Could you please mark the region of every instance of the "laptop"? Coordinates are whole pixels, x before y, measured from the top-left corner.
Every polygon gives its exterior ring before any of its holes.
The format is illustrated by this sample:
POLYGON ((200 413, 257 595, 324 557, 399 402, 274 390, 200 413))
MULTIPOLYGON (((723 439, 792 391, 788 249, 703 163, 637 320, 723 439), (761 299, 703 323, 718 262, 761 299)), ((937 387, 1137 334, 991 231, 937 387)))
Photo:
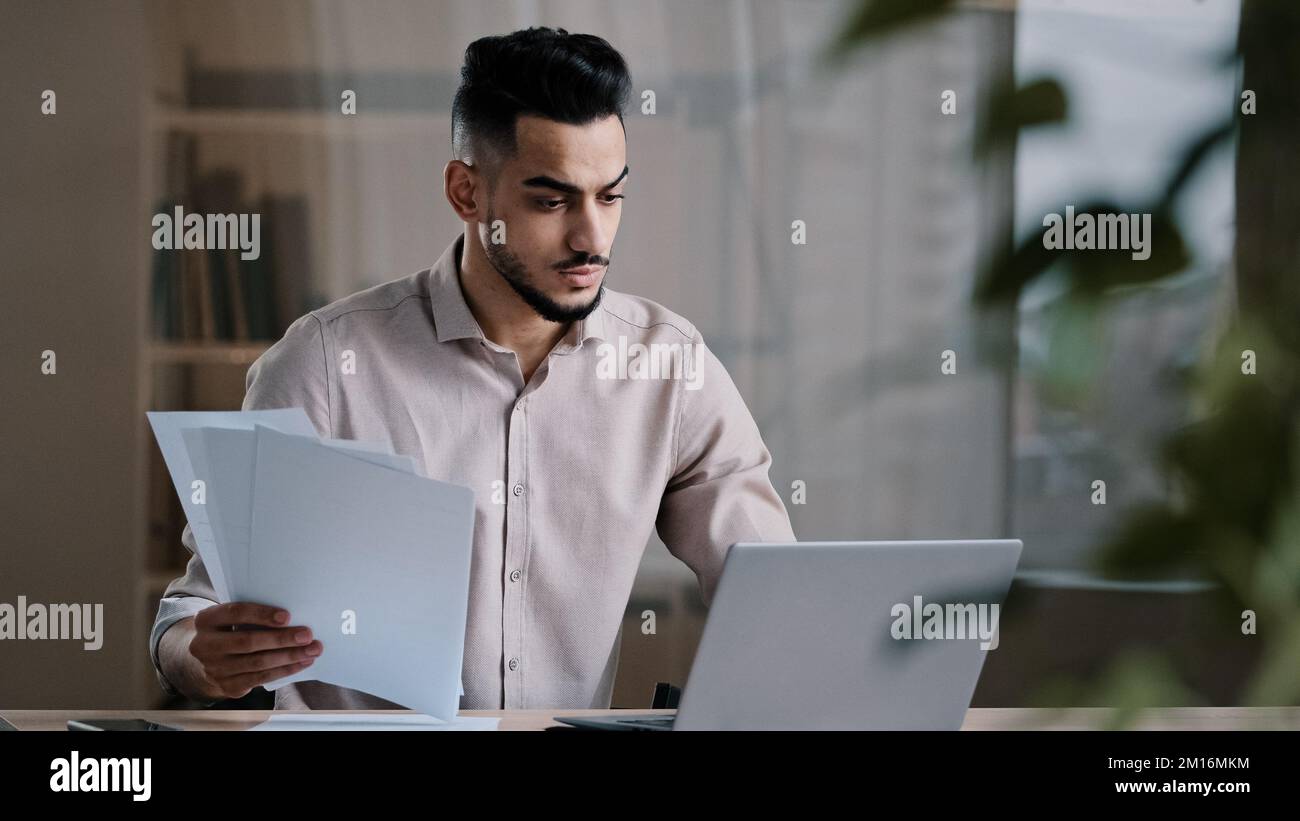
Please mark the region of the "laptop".
POLYGON ((1001 610, 1022 550, 1021 540, 737 543, 729 552, 675 716, 630 713, 620 717, 555 716, 557 722, 581 728, 629 730, 958 730, 962 724, 988 651, 996 651, 1001 610))

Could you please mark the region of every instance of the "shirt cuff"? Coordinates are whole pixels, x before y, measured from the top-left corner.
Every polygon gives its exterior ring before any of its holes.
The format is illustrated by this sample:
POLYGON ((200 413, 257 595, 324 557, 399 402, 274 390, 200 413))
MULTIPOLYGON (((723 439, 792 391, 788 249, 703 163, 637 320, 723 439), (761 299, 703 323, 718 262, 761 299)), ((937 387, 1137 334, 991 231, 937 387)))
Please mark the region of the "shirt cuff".
MULTIPOLYGON (((149 642, 149 653, 160 685, 166 694, 174 696, 183 696, 163 674, 158 657, 158 647, 163 634, 175 623, 219 603, 218 602, 197 596, 173 596, 161 598, 158 614, 151 632, 149 642)), ((202 706, 208 706, 217 702, 208 700, 202 706)))

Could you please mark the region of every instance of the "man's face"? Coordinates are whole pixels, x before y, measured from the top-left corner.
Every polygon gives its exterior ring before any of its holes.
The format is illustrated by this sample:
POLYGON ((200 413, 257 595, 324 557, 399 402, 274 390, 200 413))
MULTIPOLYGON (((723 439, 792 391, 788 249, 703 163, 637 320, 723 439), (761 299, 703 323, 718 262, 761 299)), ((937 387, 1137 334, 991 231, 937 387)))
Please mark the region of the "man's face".
POLYGON ((501 160, 489 200, 487 222, 479 225, 480 239, 490 264, 541 317, 554 322, 571 322, 586 317, 598 304, 614 238, 619 225, 626 172, 626 146, 622 123, 614 116, 579 127, 532 116, 522 116, 517 119, 515 156, 501 160), (506 242, 496 242, 495 220, 504 221, 506 242))

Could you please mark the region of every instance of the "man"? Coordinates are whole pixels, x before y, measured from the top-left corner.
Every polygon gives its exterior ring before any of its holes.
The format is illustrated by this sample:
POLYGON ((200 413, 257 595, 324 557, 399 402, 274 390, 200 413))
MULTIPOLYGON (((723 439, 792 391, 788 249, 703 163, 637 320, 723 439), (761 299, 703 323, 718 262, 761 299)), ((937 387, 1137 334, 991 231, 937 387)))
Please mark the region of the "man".
MULTIPOLYGON (((631 84, 623 57, 601 38, 533 28, 469 45, 453 107, 453 158, 444 169, 444 194, 465 228, 431 269, 347 297, 299 319, 249 370, 244 409, 303 407, 322 436, 385 441, 417 460, 427 476, 471 487, 477 499, 461 709, 608 708, 617 664, 621 623, 644 546, 655 527, 671 552, 696 572, 705 604, 711 601, 728 546, 738 541, 793 541, 788 516, 768 477, 770 455, 733 382, 690 322, 652 302, 603 287, 629 172, 622 115, 631 84)), ((150 641, 162 686, 205 702, 242 696, 254 687, 303 669, 329 647, 274 607, 244 603, 219 604, 197 553, 182 576, 167 588, 150 641), (266 629, 233 631, 237 624, 266 629)), ((395 706, 380 698, 316 681, 303 681, 275 690, 277 709, 369 709, 395 706)), ((187 527, 182 540, 192 553, 197 549, 187 527)))

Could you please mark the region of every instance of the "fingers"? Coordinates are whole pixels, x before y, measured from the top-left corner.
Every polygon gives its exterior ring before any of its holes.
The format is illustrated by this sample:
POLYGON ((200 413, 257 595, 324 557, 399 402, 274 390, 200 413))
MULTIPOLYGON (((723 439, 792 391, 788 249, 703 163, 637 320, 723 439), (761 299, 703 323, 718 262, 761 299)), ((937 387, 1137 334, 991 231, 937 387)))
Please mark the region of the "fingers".
POLYGON ((322 642, 315 641, 286 648, 247 653, 228 653, 222 651, 220 644, 232 639, 242 641, 257 633, 290 633, 289 629, 278 631, 251 631, 247 634, 212 631, 199 635, 191 646, 191 653, 200 660, 204 677, 226 698, 243 697, 253 686, 297 672, 310 666, 323 651, 322 642))
POLYGON ((276 650, 233 656, 223 666, 223 672, 228 676, 271 670, 301 662, 311 663, 321 654, 323 647, 320 642, 313 642, 303 647, 290 649, 276 650))
POLYGON ((297 662, 267 670, 248 673, 234 676, 226 680, 225 684, 228 693, 235 693, 234 697, 239 697, 246 694, 254 687, 297 672, 311 665, 312 660, 297 662))
POLYGON ((204 635, 205 643, 219 653, 233 655, 247 654, 306 645, 312 642, 313 637, 310 628, 299 626, 290 628, 252 630, 233 632, 214 631, 204 635))
POLYGON ((280 608, 264 605, 242 602, 233 602, 203 609, 195 617, 195 629, 217 629, 240 625, 254 625, 273 628, 285 627, 289 620, 288 612, 280 608))

